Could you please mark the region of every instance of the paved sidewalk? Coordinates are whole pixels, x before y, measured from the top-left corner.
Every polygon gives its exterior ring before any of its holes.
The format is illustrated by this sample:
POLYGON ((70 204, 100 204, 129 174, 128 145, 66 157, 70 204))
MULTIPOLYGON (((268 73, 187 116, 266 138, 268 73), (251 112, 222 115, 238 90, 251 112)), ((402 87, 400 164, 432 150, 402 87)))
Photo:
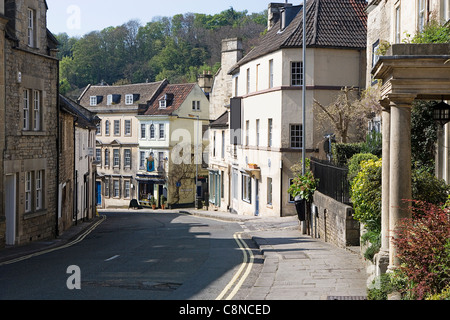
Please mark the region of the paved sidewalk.
POLYGON ((361 257, 357 254, 348 250, 342 249, 306 235, 301 234, 297 217, 275 218, 265 218, 233 215, 229 213, 219 212, 193 211, 189 212, 195 215, 216 218, 231 221, 239 221, 243 227, 245 233, 249 235, 258 246, 264 255, 265 259, 262 271, 247 299, 254 300, 361 300, 366 298, 368 274, 366 272, 366 267, 361 257))

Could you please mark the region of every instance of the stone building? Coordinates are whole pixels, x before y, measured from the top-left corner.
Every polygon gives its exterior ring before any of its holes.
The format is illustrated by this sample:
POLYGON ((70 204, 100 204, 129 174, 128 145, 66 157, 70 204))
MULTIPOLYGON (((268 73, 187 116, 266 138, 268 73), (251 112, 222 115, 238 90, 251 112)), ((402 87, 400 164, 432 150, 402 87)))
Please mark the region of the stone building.
POLYGON ((101 120, 98 124, 97 128, 95 145, 93 145, 97 168, 96 188, 97 196, 97 206, 103 208, 112 208, 129 207, 130 200, 138 198, 137 189, 138 182, 136 177, 139 161, 139 134, 140 130, 138 121, 136 117, 139 111, 139 105, 144 104, 153 99, 167 85, 167 81, 137 84, 119 86, 99 85, 89 85, 78 99, 79 104, 90 111, 95 112, 101 120))
POLYGON ((94 217, 96 205, 96 164, 94 160, 93 146, 95 145, 96 124, 98 119, 95 114, 89 111, 70 99, 59 95, 60 107, 59 148, 59 155, 60 159, 59 166, 59 183, 58 220, 59 232, 62 233, 79 221, 84 220, 89 220, 94 217))
POLYGON ((5 0, 0 3, 0 25, 4 32, 0 31, 0 62, 4 71, 0 77, 1 93, 1 129, 2 165, 1 190, 2 205, 0 209, 0 244, 18 245, 55 236, 58 232, 57 222, 58 173, 58 147, 57 143, 58 129, 58 61, 56 57, 57 41, 47 28, 46 17, 48 8, 45 0, 5 0))
POLYGON ((365 85, 366 47, 366 15, 364 11, 367 3, 363 0, 308 0, 306 6, 307 26, 306 53, 307 63, 305 67, 302 60, 303 30, 303 5, 297 6, 286 3, 270 3, 269 8, 269 29, 258 45, 240 60, 228 72, 232 79, 229 126, 230 128, 231 160, 229 164, 231 188, 230 209, 244 215, 283 216, 296 214, 294 202, 287 191, 293 178, 290 168, 301 160, 302 150, 306 149, 307 157, 318 156, 319 146, 323 145, 324 135, 330 133, 321 129, 322 123, 318 123, 313 106, 315 100, 325 105, 331 104, 344 86, 363 89, 365 85), (306 120, 302 120, 302 87, 306 85, 306 120), (303 125, 306 126, 306 145, 303 147, 303 125), (303 72, 306 72, 306 83, 303 83, 303 72))

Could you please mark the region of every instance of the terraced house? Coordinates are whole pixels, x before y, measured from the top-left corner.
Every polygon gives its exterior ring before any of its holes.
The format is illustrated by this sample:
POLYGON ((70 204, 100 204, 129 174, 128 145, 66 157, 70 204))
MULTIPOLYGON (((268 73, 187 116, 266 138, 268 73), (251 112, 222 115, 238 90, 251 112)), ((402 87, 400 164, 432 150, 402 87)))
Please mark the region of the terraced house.
MULTIPOLYGON (((216 143, 220 146, 229 139, 231 146, 227 150, 230 154, 228 186, 222 186, 226 190, 233 190, 219 205, 244 215, 284 216, 296 214, 293 200, 287 192, 293 177, 290 167, 300 161, 303 148, 307 150, 307 157, 317 156, 324 141, 325 129, 321 129, 314 113, 314 99, 325 105, 331 104, 344 86, 364 89, 365 83, 366 47, 366 27, 367 17, 364 10, 368 2, 362 0, 308 0, 306 7, 283 3, 270 3, 268 10, 269 30, 257 46, 234 65, 228 72, 233 78, 232 82, 229 124, 230 132, 229 138, 216 137, 216 143), (303 28, 303 9, 307 15, 306 66, 302 62, 303 28), (306 100, 306 120, 302 124, 302 90, 304 85, 307 89, 306 100), (302 145, 303 125, 306 125, 306 146, 302 145), (306 83, 301 79, 306 71, 306 83)), ((218 184, 223 185, 219 179, 218 184)))
POLYGON ((0 5, 0 63, 2 71, 0 77, 0 147, 1 153, 0 202, 0 245, 16 245, 47 238, 57 235, 58 161, 58 61, 56 57, 57 41, 47 28, 47 3, 43 0, 1 0, 0 5))

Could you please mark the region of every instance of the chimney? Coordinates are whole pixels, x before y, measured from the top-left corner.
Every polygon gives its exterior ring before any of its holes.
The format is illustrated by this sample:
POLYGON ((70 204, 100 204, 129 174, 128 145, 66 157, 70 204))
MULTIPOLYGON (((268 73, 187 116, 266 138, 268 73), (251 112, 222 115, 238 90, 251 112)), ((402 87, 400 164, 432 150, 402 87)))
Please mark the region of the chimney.
POLYGON ((269 30, 280 20, 281 16, 281 11, 286 8, 292 6, 292 4, 287 3, 287 0, 286 3, 270 3, 268 7, 268 30, 269 30))

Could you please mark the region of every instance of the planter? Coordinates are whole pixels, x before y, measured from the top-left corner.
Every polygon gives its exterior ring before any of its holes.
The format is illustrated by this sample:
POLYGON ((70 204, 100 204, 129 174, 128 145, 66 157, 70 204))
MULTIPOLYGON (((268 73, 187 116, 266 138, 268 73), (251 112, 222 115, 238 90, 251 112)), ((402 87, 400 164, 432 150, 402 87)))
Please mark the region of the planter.
POLYGON ((152 209, 155 210, 156 208, 156 204, 152 204, 152 209))
POLYGON ((251 169, 258 169, 259 168, 257 164, 248 164, 248 167, 251 169))
POLYGON ((444 55, 446 56, 450 55, 450 44, 446 43, 434 43, 430 44, 393 44, 387 51, 386 56, 440 56, 444 55))
POLYGON ((306 219, 306 200, 302 199, 300 200, 295 200, 295 205, 299 221, 305 221, 306 219))

